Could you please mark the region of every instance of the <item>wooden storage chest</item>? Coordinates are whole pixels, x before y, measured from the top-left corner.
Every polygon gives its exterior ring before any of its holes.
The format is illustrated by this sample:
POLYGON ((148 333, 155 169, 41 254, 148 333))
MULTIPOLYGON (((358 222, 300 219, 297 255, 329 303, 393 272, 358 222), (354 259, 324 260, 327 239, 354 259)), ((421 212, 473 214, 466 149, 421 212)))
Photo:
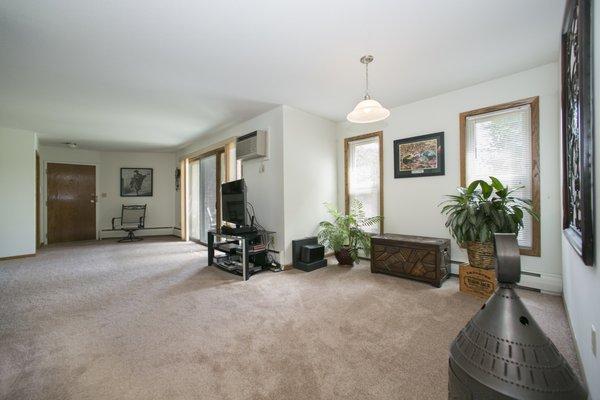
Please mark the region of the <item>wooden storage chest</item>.
POLYGON ((427 282, 439 288, 443 281, 450 276, 450 239, 394 234, 384 234, 371 237, 371 272, 388 274, 427 282))

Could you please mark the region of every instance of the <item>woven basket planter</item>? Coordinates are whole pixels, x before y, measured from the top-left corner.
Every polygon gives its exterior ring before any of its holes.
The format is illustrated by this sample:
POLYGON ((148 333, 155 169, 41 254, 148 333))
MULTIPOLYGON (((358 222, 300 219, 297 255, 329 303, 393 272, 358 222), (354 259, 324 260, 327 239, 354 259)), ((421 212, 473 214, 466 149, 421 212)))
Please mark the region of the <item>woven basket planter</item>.
POLYGON ((480 242, 469 242, 466 244, 468 256, 469 264, 473 267, 487 269, 494 269, 494 246, 492 241, 482 243, 480 242))

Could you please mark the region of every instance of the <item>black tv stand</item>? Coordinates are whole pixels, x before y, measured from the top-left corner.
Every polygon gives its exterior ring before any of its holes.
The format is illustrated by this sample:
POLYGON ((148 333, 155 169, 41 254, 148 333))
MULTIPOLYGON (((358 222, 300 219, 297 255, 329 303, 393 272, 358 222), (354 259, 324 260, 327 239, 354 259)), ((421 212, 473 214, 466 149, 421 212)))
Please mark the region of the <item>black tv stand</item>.
POLYGON ((256 227, 252 226, 241 226, 233 228, 226 225, 225 225, 221 227, 221 233, 227 235, 241 235, 253 233, 255 233, 259 230, 256 227))
POLYGON ((244 281, 248 280, 252 274, 268 269, 267 254, 268 250, 264 245, 259 250, 250 244, 259 240, 266 244, 263 238, 276 233, 270 231, 258 230, 254 226, 251 232, 235 234, 229 234, 222 232, 208 231, 208 265, 213 265, 225 271, 242 276, 244 281), (222 256, 215 255, 215 249, 225 254, 222 256))

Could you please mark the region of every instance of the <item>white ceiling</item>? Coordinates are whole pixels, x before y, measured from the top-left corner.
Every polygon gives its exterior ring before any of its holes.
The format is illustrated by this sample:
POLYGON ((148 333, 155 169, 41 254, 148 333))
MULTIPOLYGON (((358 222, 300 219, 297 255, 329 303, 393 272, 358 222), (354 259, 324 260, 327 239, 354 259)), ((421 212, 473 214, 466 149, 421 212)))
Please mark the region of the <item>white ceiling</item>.
POLYGON ((228 1, 178 0, 0 0, 0 125, 37 131, 44 142, 77 141, 81 147, 104 149, 170 150, 200 136, 253 117, 279 104, 286 104, 336 121, 343 120, 363 94, 363 67, 358 60, 366 52, 376 56, 370 70, 372 96, 389 108, 557 60, 563 0, 317 0, 228 1))

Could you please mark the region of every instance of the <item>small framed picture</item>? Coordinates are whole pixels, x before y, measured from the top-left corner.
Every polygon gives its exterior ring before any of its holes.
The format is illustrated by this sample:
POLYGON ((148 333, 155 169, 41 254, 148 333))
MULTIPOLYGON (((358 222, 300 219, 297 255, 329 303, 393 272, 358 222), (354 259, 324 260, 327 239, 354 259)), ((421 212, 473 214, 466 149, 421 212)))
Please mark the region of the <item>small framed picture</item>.
POLYGON ((153 196, 153 168, 120 168, 120 193, 121 197, 149 197, 153 196))
POLYGON ((394 143, 394 178, 404 178, 443 175, 445 174, 444 153, 444 131, 430 134, 395 140, 394 143))

